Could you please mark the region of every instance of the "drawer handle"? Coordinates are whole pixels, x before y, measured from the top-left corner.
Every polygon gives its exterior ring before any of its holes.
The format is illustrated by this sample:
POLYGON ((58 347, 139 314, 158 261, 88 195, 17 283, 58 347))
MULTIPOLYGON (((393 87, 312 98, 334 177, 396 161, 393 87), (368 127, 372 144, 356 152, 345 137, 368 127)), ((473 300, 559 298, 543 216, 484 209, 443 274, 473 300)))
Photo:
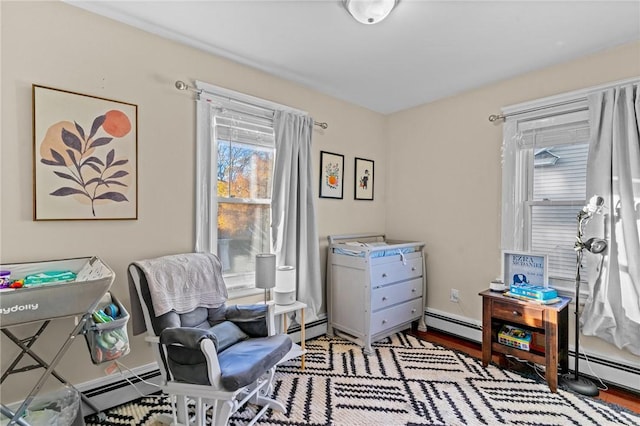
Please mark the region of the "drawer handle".
POLYGON ((385 320, 382 320, 382 324, 386 324, 387 322, 386 318, 385 320))
POLYGON ((519 316, 521 315, 518 311, 514 311, 511 313, 515 316, 519 316))
POLYGON ((387 297, 382 297, 382 301, 386 301, 387 299, 387 297))
POLYGON ((411 312, 412 314, 416 312, 416 309, 412 309, 411 312))
POLYGON ((413 267, 412 266, 411 271, 415 271, 416 269, 417 268, 413 267))
POLYGON ((383 278, 386 278, 387 276, 386 272, 385 274, 384 272, 382 275, 383 278))
POLYGON ((411 291, 413 292, 411 293, 413 293, 417 292, 416 291, 415 287, 414 289, 413 287, 411 291))

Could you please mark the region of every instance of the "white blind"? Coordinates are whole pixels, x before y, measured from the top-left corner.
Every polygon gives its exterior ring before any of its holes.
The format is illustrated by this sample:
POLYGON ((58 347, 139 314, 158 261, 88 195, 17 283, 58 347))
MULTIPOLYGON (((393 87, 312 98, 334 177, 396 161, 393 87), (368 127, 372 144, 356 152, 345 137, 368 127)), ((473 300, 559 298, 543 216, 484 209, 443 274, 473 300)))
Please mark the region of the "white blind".
POLYGON ((532 163, 529 168, 528 214, 529 220, 529 245, 531 251, 549 254, 549 277, 570 280, 575 277, 576 257, 574 248, 577 226, 577 215, 584 204, 586 197, 586 171, 588 152, 589 131, 588 122, 581 120, 577 122, 566 120, 559 125, 557 120, 554 124, 547 127, 543 125, 534 126, 523 133, 524 149, 533 150, 532 163))
POLYGON ((225 110, 217 110, 214 114, 214 122, 216 136, 219 140, 267 146, 275 146, 273 123, 257 123, 249 117, 231 116, 225 115, 225 110))

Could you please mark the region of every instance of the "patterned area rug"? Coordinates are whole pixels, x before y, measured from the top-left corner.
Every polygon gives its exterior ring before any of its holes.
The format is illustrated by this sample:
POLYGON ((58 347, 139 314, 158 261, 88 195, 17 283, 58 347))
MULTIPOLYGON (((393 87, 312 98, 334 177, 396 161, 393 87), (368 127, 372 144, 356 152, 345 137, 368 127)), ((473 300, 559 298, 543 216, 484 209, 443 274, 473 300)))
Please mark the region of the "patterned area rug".
MULTIPOLYGON (((519 374, 493 366, 482 368, 481 360, 400 333, 374 345, 375 354, 365 356, 360 347, 340 338, 330 339, 323 337, 307 342, 306 370, 301 371, 297 360, 278 367, 274 387, 275 399, 285 402, 287 413, 268 411, 257 424, 262 425, 307 425, 312 426, 335 425, 353 426, 360 425, 495 425, 499 424, 522 425, 640 425, 640 416, 625 409, 561 390, 557 394, 551 393, 544 381, 526 378, 519 374)), ((171 414, 166 397, 152 396, 106 411, 107 419, 99 422, 93 415, 86 419, 87 426, 108 425, 162 425, 156 420, 161 413, 171 414)), ((257 408, 249 406, 232 417, 231 425, 245 425, 257 408)))

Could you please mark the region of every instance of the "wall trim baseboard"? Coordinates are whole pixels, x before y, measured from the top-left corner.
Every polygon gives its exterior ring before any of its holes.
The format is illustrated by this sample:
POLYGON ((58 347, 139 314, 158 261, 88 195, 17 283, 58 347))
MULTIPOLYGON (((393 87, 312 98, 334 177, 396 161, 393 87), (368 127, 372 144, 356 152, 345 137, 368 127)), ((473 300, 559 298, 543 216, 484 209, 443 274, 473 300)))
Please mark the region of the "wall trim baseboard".
MULTIPOLYGON (((593 352, 586 353, 582 348, 579 357, 579 373, 592 379, 597 385, 600 380, 635 393, 640 393, 640 365, 635 365, 611 358, 605 354, 593 352)), ((427 308, 425 312, 425 318, 427 325, 427 329, 432 328, 445 333, 478 343, 482 343, 482 325, 480 321, 433 309, 427 308)), ((569 365, 570 371, 574 371, 575 361, 575 348, 570 344, 569 353, 569 365)))

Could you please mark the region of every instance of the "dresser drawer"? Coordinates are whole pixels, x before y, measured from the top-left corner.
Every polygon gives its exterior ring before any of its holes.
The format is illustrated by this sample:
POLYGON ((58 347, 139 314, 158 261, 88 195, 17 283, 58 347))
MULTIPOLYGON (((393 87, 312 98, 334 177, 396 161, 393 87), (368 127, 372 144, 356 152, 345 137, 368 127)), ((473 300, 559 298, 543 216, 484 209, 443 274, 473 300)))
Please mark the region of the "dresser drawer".
POLYGON ((422 278, 417 278, 411 280, 385 286, 374 288, 371 297, 371 308, 374 312, 381 309, 422 296, 422 278))
POLYGON ((422 267, 423 261, 421 257, 411 259, 407 259, 404 263, 401 261, 386 263, 372 266, 371 271, 371 282, 372 288, 378 286, 414 278, 421 277, 423 273, 422 267))
POLYGON ((544 328, 544 309, 533 306, 528 306, 520 304, 504 302, 493 300, 492 317, 538 328, 544 328))
POLYGON ((381 310, 372 314, 370 328, 372 336, 376 334, 404 323, 420 318, 424 309, 422 306, 422 298, 418 298, 398 305, 393 306, 387 309, 381 310))

